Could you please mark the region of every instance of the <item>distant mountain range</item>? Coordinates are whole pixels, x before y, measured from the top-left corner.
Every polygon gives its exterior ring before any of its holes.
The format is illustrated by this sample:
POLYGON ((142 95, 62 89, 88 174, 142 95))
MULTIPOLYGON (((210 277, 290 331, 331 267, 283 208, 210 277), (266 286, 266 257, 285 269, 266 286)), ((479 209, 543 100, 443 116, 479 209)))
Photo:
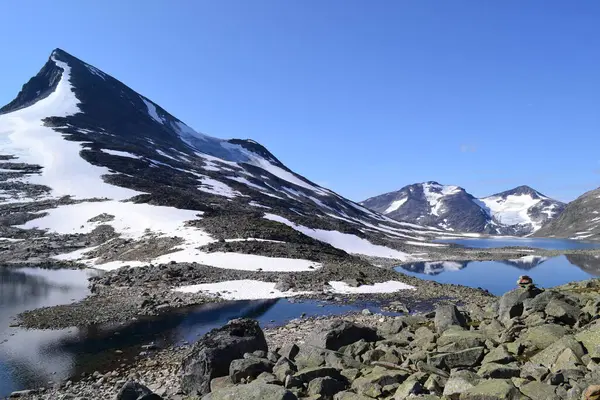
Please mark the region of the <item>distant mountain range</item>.
POLYGON ((520 186, 513 189, 482 198, 475 197, 459 186, 444 185, 432 181, 405 186, 400 190, 373 197, 359 203, 372 210, 397 220, 459 232, 481 233, 524 236, 535 232, 551 220, 561 215, 565 207, 564 203, 550 198, 527 186, 520 186))

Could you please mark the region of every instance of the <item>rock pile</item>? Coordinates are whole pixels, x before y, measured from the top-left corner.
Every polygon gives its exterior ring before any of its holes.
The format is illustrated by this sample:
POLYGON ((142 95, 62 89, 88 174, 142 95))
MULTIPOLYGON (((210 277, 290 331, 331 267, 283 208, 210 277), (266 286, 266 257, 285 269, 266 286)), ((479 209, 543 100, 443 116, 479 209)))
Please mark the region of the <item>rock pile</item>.
POLYGON ((304 342, 268 350, 258 326, 247 320, 239 320, 210 334, 211 339, 202 339, 184 362, 182 388, 186 395, 209 400, 239 399, 258 400, 309 399, 313 400, 424 399, 476 400, 525 399, 596 399, 599 395, 600 373, 600 300, 597 296, 600 285, 597 281, 589 281, 580 290, 567 292, 524 287, 507 293, 486 310, 473 305, 462 311, 451 305, 439 305, 435 312, 424 316, 405 316, 388 319, 375 329, 360 326, 348 321, 334 321, 314 332, 304 342), (216 349, 221 349, 224 343, 235 343, 222 359, 230 367, 211 370, 204 353, 217 354, 206 348, 216 339, 216 349), (186 367, 193 364, 203 366, 199 374, 190 376, 186 367), (241 332, 232 342, 231 329, 241 332))

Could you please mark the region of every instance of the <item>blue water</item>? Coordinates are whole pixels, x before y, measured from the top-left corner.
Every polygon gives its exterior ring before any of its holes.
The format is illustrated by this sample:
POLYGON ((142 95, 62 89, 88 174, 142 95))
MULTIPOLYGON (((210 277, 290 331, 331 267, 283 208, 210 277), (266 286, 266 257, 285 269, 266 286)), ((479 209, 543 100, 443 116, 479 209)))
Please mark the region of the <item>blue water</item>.
POLYGON ((374 313, 379 309, 366 303, 356 303, 345 305, 335 305, 313 301, 298 301, 281 299, 246 301, 236 301, 205 305, 172 311, 156 317, 142 318, 123 325, 111 326, 94 326, 56 330, 27 330, 10 326, 14 316, 27 309, 67 303, 81 299, 88 294, 87 281, 90 272, 78 270, 47 270, 36 268, 6 268, 0 266, 0 399, 14 391, 47 385, 49 381, 59 381, 80 376, 82 372, 107 371, 122 363, 127 363, 139 356, 143 344, 154 343, 161 347, 195 342, 200 336, 234 318, 248 317, 257 319, 263 328, 280 324, 303 315, 309 316, 339 314, 370 308, 374 313), (117 349, 123 353, 117 354, 117 349))
POLYGON ((474 248, 495 248, 513 246, 537 248, 551 250, 589 249, 593 249, 600 248, 600 243, 588 242, 564 239, 540 238, 509 238, 500 237, 496 238, 475 238, 453 239, 444 239, 436 240, 437 243, 451 243, 474 248))
POLYGON ((407 264, 396 267, 397 271, 424 279, 431 280, 442 283, 450 283, 485 289, 496 295, 500 295, 516 287, 516 281, 520 275, 529 275, 537 286, 545 288, 564 284, 573 281, 590 279, 600 276, 600 259, 593 256, 578 255, 576 256, 561 256, 548 259, 530 256, 523 259, 498 261, 468 261, 424 262, 407 264))

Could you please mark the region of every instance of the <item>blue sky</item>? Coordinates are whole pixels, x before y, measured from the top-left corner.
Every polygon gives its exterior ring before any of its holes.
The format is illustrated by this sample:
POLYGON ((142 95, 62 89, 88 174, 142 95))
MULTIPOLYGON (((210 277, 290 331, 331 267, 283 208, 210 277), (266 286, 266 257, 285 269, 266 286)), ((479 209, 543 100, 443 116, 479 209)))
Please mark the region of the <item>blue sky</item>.
POLYGON ((113 75, 198 130, 222 138, 251 138, 262 143, 293 170, 356 201, 426 179, 462 186, 478 197, 525 184, 561 200, 571 200, 585 191, 600 187, 600 23, 600 2, 589 0, 574 2, 551 0, 462 1, 402 0, 254 0, 184 1, 136 0, 70 1, 7 0, 0 2, 0 30, 2 58, 0 65, 0 103, 7 103, 42 65, 57 46, 113 75))

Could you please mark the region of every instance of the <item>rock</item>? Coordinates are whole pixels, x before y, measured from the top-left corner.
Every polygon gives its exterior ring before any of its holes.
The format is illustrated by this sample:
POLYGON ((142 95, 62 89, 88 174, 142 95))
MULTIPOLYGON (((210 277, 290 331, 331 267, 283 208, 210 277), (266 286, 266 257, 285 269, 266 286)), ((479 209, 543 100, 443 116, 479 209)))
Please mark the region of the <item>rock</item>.
POLYGON ((478 375, 484 378, 505 379, 509 379, 513 377, 519 377, 521 372, 520 368, 515 364, 508 364, 486 363, 477 371, 478 375))
POLYGON ((452 353, 444 353, 430 356, 428 363, 438 368, 445 369, 450 369, 460 367, 472 367, 478 364, 482 360, 484 352, 483 346, 465 350, 452 353))
POLYGON ((386 321, 378 326, 378 331, 381 335, 386 337, 389 336, 394 335, 398 333, 407 326, 402 319, 391 319, 386 321))
POLYGON ((121 388, 115 400, 161 400, 161 397, 153 393, 150 389, 143 385, 137 382, 129 381, 121 388))
POLYGON ((545 324, 528 329, 523 335, 523 339, 532 343, 536 347, 541 350, 549 346, 557 340, 564 336, 567 332, 567 328, 563 326, 555 324, 545 324))
POLYGON ((229 368, 229 375, 233 383, 239 383, 243 380, 253 379, 264 372, 271 372, 274 365, 265 359, 253 358, 232 360, 229 368))
POLYGON ((517 288, 506 293, 499 299, 498 316, 499 320, 503 323, 507 322, 511 319, 522 315, 524 310, 524 306, 523 302, 527 299, 534 298, 542 292, 538 288, 525 289, 517 288))
POLYGON ((330 377, 320 377, 310 381, 308 387, 308 396, 322 396, 319 398, 328 399, 333 398, 334 395, 346 388, 346 384, 345 383, 330 377))
POLYGON ((443 394, 444 387, 447 383, 447 379, 437 375, 430 375, 423 385, 423 386, 427 392, 440 396, 443 394))
POLYGON ((581 310, 580 309, 565 302, 560 300, 552 299, 548 304, 545 309, 545 311, 548 316, 552 316, 556 320, 569 325, 573 326, 581 314, 581 310))
POLYGON ((287 358, 289 360, 294 361, 296 356, 299 352, 300 350, 298 346, 294 343, 290 343, 292 344, 287 344, 285 345, 280 349, 279 354, 283 357, 287 358))
POLYGON ((550 368, 555 362, 562 352, 567 348, 569 348, 579 357, 583 356, 584 350, 580 343, 571 335, 567 335, 556 341, 551 345, 535 355, 529 360, 535 364, 539 364, 550 368))
POLYGON ((443 396, 444 396, 452 400, 457 400, 460 394, 466 391, 471 388, 475 387, 482 379, 476 374, 468 370, 454 370, 451 374, 445 386, 444 385, 443 396))
POLYGON ((423 393, 424 389, 422 385, 419 381, 412 379, 408 379, 400 385, 397 389, 394 395, 393 400, 406 400, 409 396, 413 395, 417 395, 423 393))
POLYGON ((505 364, 515 361, 515 357, 510 353, 508 351, 505 345, 500 345, 489 352, 483 359, 482 364, 490 363, 505 364))
POLYGON ((279 384, 279 385, 283 384, 283 382, 277 378, 274 374, 266 372, 263 372, 256 377, 256 381, 260 381, 264 383, 271 384, 279 384))
POLYGON ((510 381, 495 379, 481 381, 478 385, 477 385, 461 393, 459 399, 462 400, 515 400, 523 398, 519 391, 510 381))
POLYGON ((291 276, 281 276, 283 277, 279 278, 274 288, 276 290, 283 291, 281 292, 286 292, 294 288, 295 284, 290 277, 291 276))
POLYGON ((368 309, 363 309, 361 312, 362 315, 368 316, 374 314, 368 309))
POLYGON ((292 362, 286 358, 282 356, 278 361, 273 368, 273 373, 281 382, 285 382, 285 378, 289 375, 293 375, 297 370, 296 366, 292 362))
POLYGON ((335 320, 322 327, 307 338, 306 344, 330 350, 338 350, 340 347, 348 345, 363 339, 367 342, 372 342, 377 341, 379 337, 374 329, 357 325, 351 322, 343 320, 335 320))
POLYGON ((581 359, 574 353, 572 349, 566 347, 560 354, 557 358, 554 364, 551 368, 552 372, 568 370, 572 369, 576 369, 582 365, 581 359))
POLYGON ((546 290, 532 298, 529 298, 523 301, 524 311, 529 315, 540 312, 543 312, 548 304, 554 299, 560 299, 563 297, 560 293, 553 290, 546 290))
POLYGON ((362 376, 360 369, 356 368, 349 368, 341 371, 341 375, 346 378, 350 383, 359 377, 362 376))
POLYGON ((454 351, 465 350, 471 348, 483 346, 485 342, 485 337, 481 333, 477 332, 453 329, 448 329, 437 339, 437 346, 442 347, 452 345, 447 351, 454 351))
POLYGON ((202 397, 202 400, 297 400, 297 396, 292 393, 281 386, 255 381, 248 384, 235 386, 218 390, 202 397))
POLYGON ((452 305, 439 305, 436 309, 435 318, 435 327, 437 332, 441 333, 451 327, 464 328, 468 325, 464 317, 459 311, 456 306, 452 305))
POLYGON ((352 388, 359 394, 375 398, 382 395, 383 391, 383 388, 390 385, 399 384, 405 381, 409 374, 403 371, 386 371, 379 372, 374 372, 358 378, 352 382, 352 388))
POLYGON ((585 391, 583 396, 583 400, 600 400, 600 385, 590 385, 585 391))
POLYGON ((329 367, 317 367, 315 368, 308 368, 301 370, 294 374, 292 378, 293 386, 297 387, 302 384, 307 384, 314 379, 324 377, 330 377, 338 380, 343 381, 343 377, 337 369, 329 367))
POLYGON ((334 400, 372 400, 372 398, 351 392, 345 391, 337 393, 334 397, 334 400))
POLYGON ((521 393, 528 397, 532 399, 553 400, 560 400, 560 398, 556 395, 554 387, 544 383, 538 382, 530 382, 521 386, 520 389, 521 393))
POLYGON ((211 392, 225 388, 229 387, 234 386, 234 384, 229 377, 230 376, 222 376, 224 377, 219 377, 215 378, 210 381, 210 388, 211 392))
POLYGON ((526 362, 521 368, 520 377, 526 379, 531 380, 542 381, 546 378, 550 371, 547 367, 537 364, 530 362, 526 362))
POLYGON ((590 352, 600 346, 600 321, 598 321, 593 324, 575 335, 575 339, 581 342, 586 349, 590 352))
POLYGON ((182 371, 181 388, 184 393, 190 395, 202 395, 209 392, 211 379, 229 374, 229 366, 233 360, 241 359, 245 353, 250 353, 257 350, 267 351, 267 344, 263 333, 259 326, 257 321, 249 319, 235 319, 220 328, 214 329, 199 340, 193 347, 190 353, 183 358, 182 365, 182 371))

